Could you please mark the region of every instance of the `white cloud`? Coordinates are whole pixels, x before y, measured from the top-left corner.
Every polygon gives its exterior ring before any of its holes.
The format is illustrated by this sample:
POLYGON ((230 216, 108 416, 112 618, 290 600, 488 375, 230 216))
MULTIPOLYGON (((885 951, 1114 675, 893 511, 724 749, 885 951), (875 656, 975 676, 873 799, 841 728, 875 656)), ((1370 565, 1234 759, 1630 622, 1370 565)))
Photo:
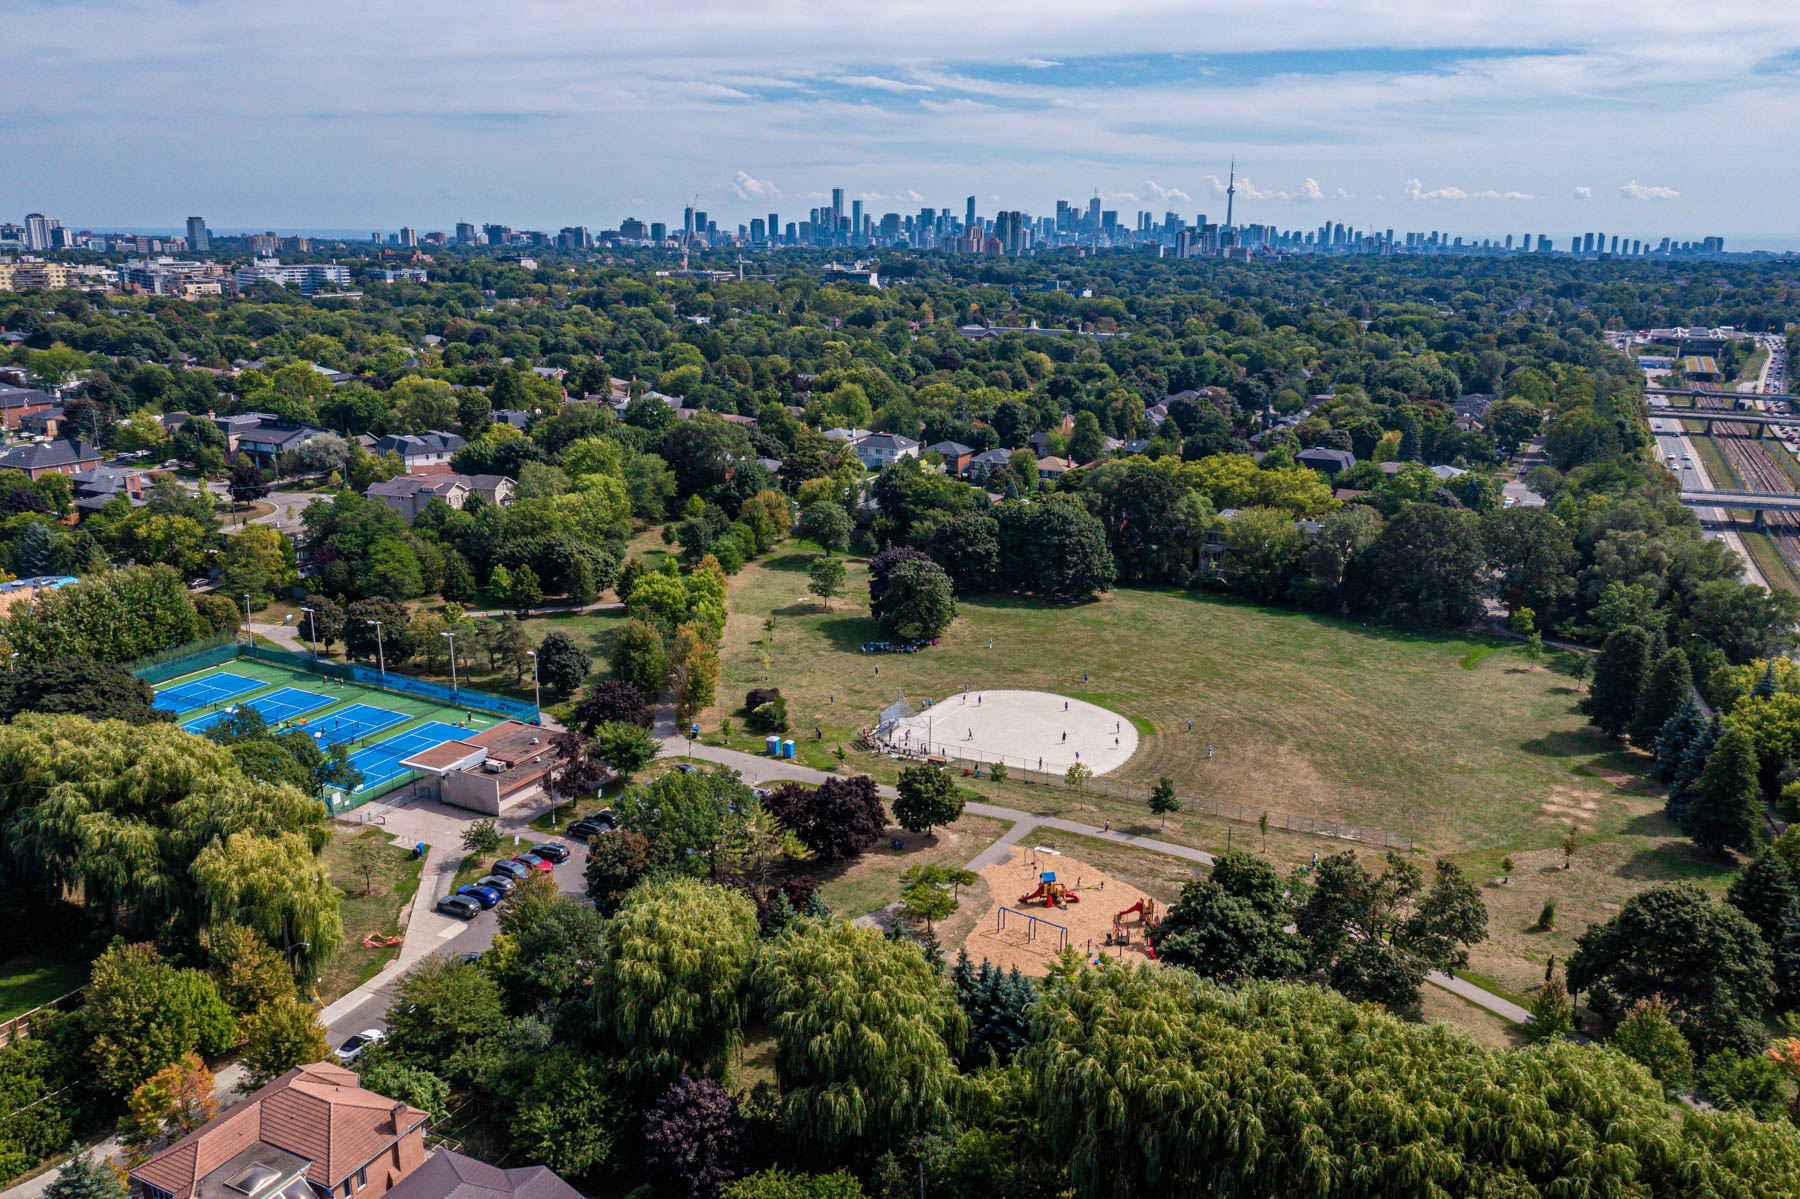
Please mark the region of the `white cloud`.
POLYGON ((1572 197, 1579 200, 1586 200, 1592 198, 1592 188, 1585 186, 1577 186, 1573 188, 1572 197))
POLYGON ((1619 187, 1621 197, 1634 200, 1670 200, 1679 198, 1680 194, 1677 190, 1663 186, 1642 185, 1633 180, 1619 187))
POLYGON ((1299 194, 1299 199, 1310 200, 1323 200, 1325 196, 1316 179, 1309 177, 1303 181, 1299 194))
POLYGON ((754 99, 749 93, 723 85, 704 81, 687 81, 682 86, 689 95, 710 98, 742 100, 754 99))
POLYGON ((782 197, 781 191, 772 181, 755 178, 747 172, 739 170, 731 187, 733 191, 740 199, 761 201, 778 200, 782 197))
POLYGON ((850 87, 864 88, 895 93, 916 92, 929 92, 936 89, 924 84, 911 83, 880 76, 879 75, 845 75, 825 77, 827 81, 850 87))
POLYGON ((946 114, 992 112, 992 106, 966 97, 961 97, 945 101, 922 99, 918 103, 923 107, 933 112, 946 114))
POLYGON ((1139 196, 1131 192, 1119 192, 1109 194, 1108 199, 1114 203, 1135 203, 1139 202, 1139 196))
POLYGON ((1522 201, 1535 199, 1530 193, 1514 190, 1503 191, 1492 189, 1471 192, 1455 186, 1448 186, 1425 190, 1420 180, 1413 178, 1403 182, 1403 194, 1409 199, 1425 201, 1502 200, 1522 201))
POLYGON ((1022 65, 1035 70, 1040 70, 1059 67, 1065 65, 1060 61, 1038 58, 1025 58, 1022 65))
POLYGON ((1147 180, 1145 185, 1148 192, 1160 202, 1191 202, 1191 196, 1184 191, 1177 188, 1167 188, 1163 187, 1153 180, 1147 180))

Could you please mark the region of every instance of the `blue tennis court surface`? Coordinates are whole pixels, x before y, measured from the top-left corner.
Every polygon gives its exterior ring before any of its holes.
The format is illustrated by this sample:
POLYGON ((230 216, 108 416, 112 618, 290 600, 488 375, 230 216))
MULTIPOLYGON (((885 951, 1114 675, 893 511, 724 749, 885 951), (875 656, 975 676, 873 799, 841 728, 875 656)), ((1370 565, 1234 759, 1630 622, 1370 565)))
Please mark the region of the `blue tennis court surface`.
POLYGON ((344 744, 360 739, 409 719, 405 715, 358 702, 349 707, 308 722, 305 730, 319 735, 319 739, 326 745, 344 744))
POLYGON ((198 717, 183 724, 184 731, 202 732, 224 719, 229 713, 248 707, 260 713, 266 724, 273 726, 292 718, 337 702, 335 697, 317 694, 300 688, 286 687, 273 693, 240 703, 230 708, 198 717))
POLYGON ((153 705, 158 710, 182 713, 222 702, 236 696, 268 686, 266 682, 229 672, 220 672, 157 691, 153 705))
POLYGON ((434 746, 473 735, 473 731, 456 725, 433 721, 361 750, 350 757, 350 763, 364 775, 361 789, 376 787, 408 772, 400 763, 405 759, 434 746))

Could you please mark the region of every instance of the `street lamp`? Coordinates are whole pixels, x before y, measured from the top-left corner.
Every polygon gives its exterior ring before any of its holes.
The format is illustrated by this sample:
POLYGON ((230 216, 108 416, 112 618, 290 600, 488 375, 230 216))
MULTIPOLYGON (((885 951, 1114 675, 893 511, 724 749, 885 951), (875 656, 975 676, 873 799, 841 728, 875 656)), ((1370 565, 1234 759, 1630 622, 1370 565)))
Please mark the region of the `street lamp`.
POLYGON ((526 652, 531 657, 533 664, 534 690, 534 704, 541 711, 541 690, 539 685, 538 662, 538 653, 533 649, 526 652))
POLYGON ((253 641, 253 636, 249 627, 251 618, 250 593, 244 593, 242 597, 244 602, 245 622, 245 632, 247 641, 253 641))
POLYGON ((448 639, 450 644, 450 662, 452 674, 452 685, 453 695, 458 691, 455 649, 455 633, 446 631, 439 634, 448 639))
POLYGON ((385 676, 385 659, 382 635, 382 622, 377 620, 366 620, 365 623, 376 628, 378 641, 378 659, 380 675, 385 676))
POLYGON ((309 639, 313 657, 316 661, 318 657, 316 629, 316 618, 315 609, 309 606, 303 606, 300 610, 308 616, 309 630, 309 639))

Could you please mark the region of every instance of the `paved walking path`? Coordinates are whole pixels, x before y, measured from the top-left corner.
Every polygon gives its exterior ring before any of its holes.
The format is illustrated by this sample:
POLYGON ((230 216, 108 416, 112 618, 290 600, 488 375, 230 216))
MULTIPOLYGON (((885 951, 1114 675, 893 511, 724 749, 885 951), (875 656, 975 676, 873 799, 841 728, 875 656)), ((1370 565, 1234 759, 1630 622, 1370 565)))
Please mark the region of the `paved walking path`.
MULTIPOLYGON (((1013 846, 1035 829, 1043 828, 1149 850, 1210 867, 1215 859, 1211 853, 1171 842, 983 802, 967 802, 966 813, 1013 822, 1011 829, 969 861, 968 869, 977 870, 1005 859, 1013 846)), ((664 750, 732 767, 753 782, 776 779, 818 783, 835 776, 788 760, 777 760, 695 742, 688 749, 686 739, 675 733, 672 713, 659 712, 658 735, 669 741, 664 750)), ((1531 1021, 1530 1013, 1521 1006, 1465 980, 1435 971, 1427 973, 1427 981, 1515 1024, 1531 1021)), ((877 789, 885 799, 896 798, 895 789, 887 785, 877 789)), ((889 913, 889 908, 865 917, 865 922, 877 922, 889 913)))

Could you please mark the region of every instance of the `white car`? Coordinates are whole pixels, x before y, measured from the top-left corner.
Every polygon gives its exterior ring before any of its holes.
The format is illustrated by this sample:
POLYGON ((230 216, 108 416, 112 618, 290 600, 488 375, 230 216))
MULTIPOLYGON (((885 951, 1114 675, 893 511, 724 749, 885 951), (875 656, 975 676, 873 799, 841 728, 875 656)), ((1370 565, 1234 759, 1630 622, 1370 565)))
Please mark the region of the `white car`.
POLYGON ((385 1033, 378 1029, 366 1029, 350 1037, 334 1051, 335 1058, 342 1064, 347 1066, 356 1062, 368 1047, 385 1039, 385 1033))

